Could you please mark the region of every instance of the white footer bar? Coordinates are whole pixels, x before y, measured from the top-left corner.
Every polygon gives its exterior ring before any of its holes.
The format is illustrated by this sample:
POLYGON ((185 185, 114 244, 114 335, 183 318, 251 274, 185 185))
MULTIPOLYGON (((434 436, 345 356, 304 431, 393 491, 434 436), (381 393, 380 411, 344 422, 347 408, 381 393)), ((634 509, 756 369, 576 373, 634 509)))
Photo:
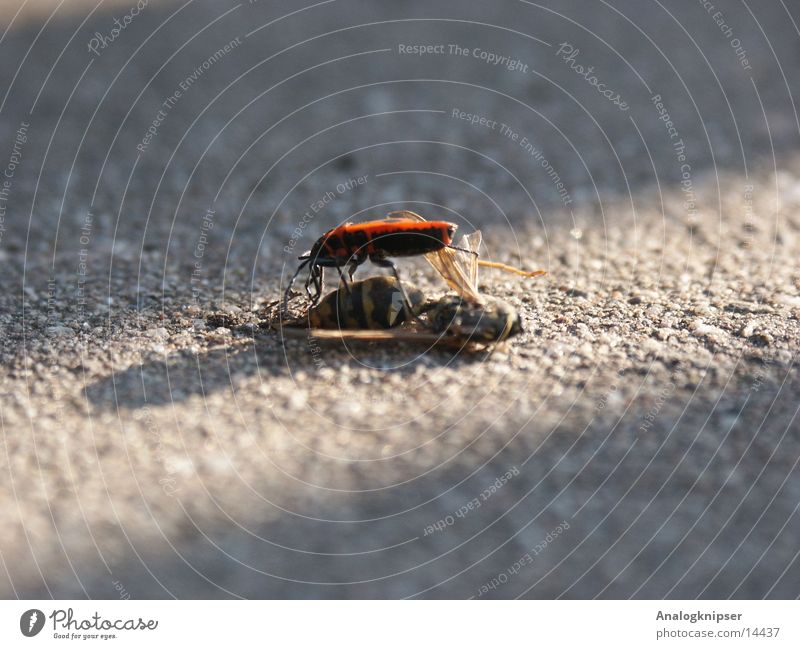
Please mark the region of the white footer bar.
POLYGON ((88 646, 96 643, 116 647, 173 647, 196 641, 199 646, 243 647, 264 646, 323 647, 345 645, 352 648, 469 647, 613 646, 618 647, 718 646, 779 648, 800 646, 800 603, 793 601, 598 601, 242 601, 45 601, 0 601, 0 645, 5 647, 88 646))

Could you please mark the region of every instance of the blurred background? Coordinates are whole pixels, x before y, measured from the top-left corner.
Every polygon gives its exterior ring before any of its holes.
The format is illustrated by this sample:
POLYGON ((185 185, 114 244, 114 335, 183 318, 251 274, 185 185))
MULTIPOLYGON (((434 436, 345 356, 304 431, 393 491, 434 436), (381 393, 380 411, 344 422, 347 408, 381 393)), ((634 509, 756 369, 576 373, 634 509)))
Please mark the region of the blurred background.
MULTIPOLYGON (((792 3, 611 0, 607 2, 302 1, 53 1, 3 2, 0 23, 0 236, 1 282, 0 594, 6 597, 359 597, 683 597, 796 597, 800 595, 797 379, 800 199, 798 93, 799 13, 792 3), (486 271, 481 288, 519 309, 527 332, 493 355, 421 350, 407 345, 330 346, 303 339, 284 345, 258 321, 316 237, 342 221, 380 218, 391 209, 408 209, 484 232, 487 257, 549 274, 531 282, 486 271)), ((432 295, 445 289, 423 261, 403 260, 402 273, 432 295)))

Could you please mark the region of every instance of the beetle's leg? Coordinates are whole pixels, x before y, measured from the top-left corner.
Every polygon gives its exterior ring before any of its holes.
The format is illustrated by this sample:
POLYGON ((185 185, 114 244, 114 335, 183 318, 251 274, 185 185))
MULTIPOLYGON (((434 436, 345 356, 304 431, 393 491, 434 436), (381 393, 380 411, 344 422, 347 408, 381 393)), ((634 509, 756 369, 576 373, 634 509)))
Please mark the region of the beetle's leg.
POLYGON ((316 264, 312 264, 310 272, 305 285, 306 294, 312 305, 316 303, 319 299, 320 293, 320 279, 321 269, 316 264))
POLYGON ((314 275, 314 280, 315 294, 312 299, 312 304, 316 304, 322 296, 324 280, 324 266, 318 265, 314 267, 316 271, 314 275))
POLYGON ((319 272, 316 266, 313 262, 310 267, 310 271, 309 275, 306 280, 305 285, 305 291, 310 301, 313 297, 311 287, 316 284, 316 274, 319 272))
POLYGON ((423 324, 416 314, 411 301, 400 278, 398 270, 395 264, 389 259, 378 256, 370 256, 370 261, 380 267, 389 268, 391 269, 396 280, 405 304, 406 309, 411 318, 423 324))
MULTIPOLYGON (((351 288, 349 284, 345 278, 343 271, 343 266, 336 265, 335 267, 338 272, 340 277, 341 283, 345 288, 348 295, 352 294, 351 293, 351 288)), ((352 281, 352 274, 351 279, 352 281)))
POLYGON ((353 281, 354 275, 358 265, 362 262, 352 257, 348 265, 348 275, 351 282, 353 281))
POLYGON ((290 292, 295 281, 301 271, 310 261, 310 259, 305 259, 298 267, 296 271, 290 280, 288 285, 284 294, 283 309, 286 313, 288 309, 288 301, 290 292))
POLYGON ((342 262, 340 258, 330 257, 316 257, 313 262, 312 268, 315 272, 313 273, 313 281, 315 290, 315 294, 312 298, 312 303, 316 304, 322 296, 324 285, 324 269, 331 267, 336 268, 341 278, 342 272, 341 270, 342 262))

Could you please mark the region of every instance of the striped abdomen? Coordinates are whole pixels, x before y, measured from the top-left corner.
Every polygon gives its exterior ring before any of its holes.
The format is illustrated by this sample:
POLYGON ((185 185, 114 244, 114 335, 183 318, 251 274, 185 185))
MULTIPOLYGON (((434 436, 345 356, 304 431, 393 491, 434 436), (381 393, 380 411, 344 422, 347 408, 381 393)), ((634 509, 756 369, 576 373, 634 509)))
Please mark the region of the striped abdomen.
MULTIPOLYGON (((386 329, 396 326, 409 318, 397 280, 391 277, 377 276, 361 281, 353 282, 348 289, 341 288, 330 293, 308 312, 309 325, 314 328, 333 329, 386 329)), ((410 285, 406 286, 414 311, 423 303, 424 297, 421 291, 410 285)))

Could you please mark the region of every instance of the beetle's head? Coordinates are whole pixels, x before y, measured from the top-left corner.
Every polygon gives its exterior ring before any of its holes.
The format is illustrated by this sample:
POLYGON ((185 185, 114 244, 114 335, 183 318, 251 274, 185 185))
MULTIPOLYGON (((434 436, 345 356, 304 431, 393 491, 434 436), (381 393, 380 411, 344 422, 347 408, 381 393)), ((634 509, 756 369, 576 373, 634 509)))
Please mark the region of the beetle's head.
POLYGON ((313 245, 310 251, 309 251, 303 256, 314 260, 321 256, 325 256, 324 251, 324 246, 327 240, 331 234, 336 229, 332 229, 324 233, 313 245))

